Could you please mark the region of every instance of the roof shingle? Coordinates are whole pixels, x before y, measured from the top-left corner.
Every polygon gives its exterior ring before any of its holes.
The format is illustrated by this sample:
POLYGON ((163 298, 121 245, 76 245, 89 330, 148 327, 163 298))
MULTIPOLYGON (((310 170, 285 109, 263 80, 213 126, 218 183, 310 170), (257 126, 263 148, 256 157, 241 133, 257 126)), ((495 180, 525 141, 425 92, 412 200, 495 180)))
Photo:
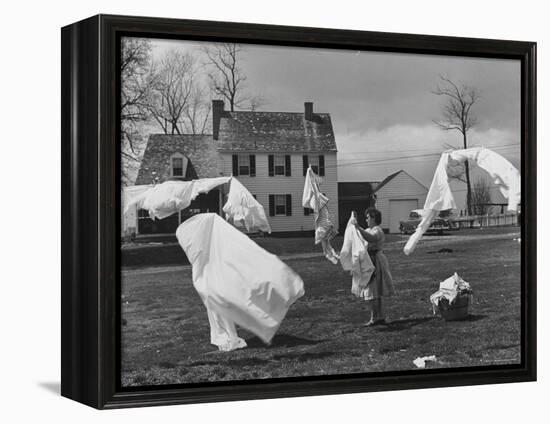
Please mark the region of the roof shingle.
POLYGON ((169 158, 176 153, 181 153, 189 159, 186 174, 184 179, 188 180, 200 178, 204 178, 219 177, 218 165, 219 157, 216 144, 213 140, 212 135, 176 135, 152 134, 149 138, 135 184, 149 184, 153 183, 155 178, 160 182, 168 180, 171 174, 170 169, 170 162, 169 158))
POLYGON ((224 111, 221 116, 218 143, 218 148, 223 151, 274 151, 297 152, 324 152, 337 150, 330 115, 326 113, 315 113, 312 120, 306 120, 303 113, 275 112, 248 112, 242 111, 234 112, 224 111))

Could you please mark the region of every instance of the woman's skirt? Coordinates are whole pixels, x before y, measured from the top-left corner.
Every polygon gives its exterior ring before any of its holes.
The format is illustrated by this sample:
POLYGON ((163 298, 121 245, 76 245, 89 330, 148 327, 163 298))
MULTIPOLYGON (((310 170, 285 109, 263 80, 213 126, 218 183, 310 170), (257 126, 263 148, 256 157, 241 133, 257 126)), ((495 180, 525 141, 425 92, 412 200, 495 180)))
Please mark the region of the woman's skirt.
POLYGON ((366 288, 362 289, 359 296, 360 297, 368 301, 377 299, 382 297, 391 296, 394 294, 394 289, 392 276, 389 268, 389 264, 386 257, 382 251, 378 251, 370 256, 375 268, 375 270, 368 283, 366 288))

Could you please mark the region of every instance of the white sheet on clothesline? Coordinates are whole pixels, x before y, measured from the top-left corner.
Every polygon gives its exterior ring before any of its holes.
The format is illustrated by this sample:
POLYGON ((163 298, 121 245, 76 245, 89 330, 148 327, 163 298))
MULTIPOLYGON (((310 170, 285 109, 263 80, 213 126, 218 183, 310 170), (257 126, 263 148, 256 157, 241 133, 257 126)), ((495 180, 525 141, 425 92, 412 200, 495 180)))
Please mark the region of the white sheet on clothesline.
POLYGON ((339 255, 341 264, 343 269, 350 272, 352 276, 352 293, 359 297, 361 290, 366 288, 369 281, 375 269, 367 250, 368 243, 359 232, 355 225, 357 222, 353 212, 347 224, 344 236, 343 244, 339 255))
POLYGON ((404 253, 408 255, 413 252, 417 244, 434 219, 441 210, 456 209, 456 204, 449 183, 449 177, 456 172, 457 168, 469 160, 476 162, 478 166, 487 171, 504 196, 508 199, 508 211, 517 211, 521 198, 521 177, 519 172, 506 158, 484 147, 449 151, 442 154, 437 166, 424 206, 424 214, 421 221, 416 230, 407 242, 404 248, 404 253))
POLYGON ((314 210, 315 240, 315 244, 321 243, 324 255, 330 261, 335 264, 338 262, 338 256, 331 244, 331 240, 335 237, 337 233, 328 206, 329 199, 319 190, 319 183, 323 180, 315 174, 310 166, 307 170, 304 185, 302 200, 302 206, 314 210))
POLYGON ((230 183, 230 188, 227 201, 223 208, 223 210, 228 220, 232 221, 236 227, 243 228, 250 232, 261 231, 271 233, 271 228, 267 218, 263 207, 241 183, 237 179, 233 177, 230 183))
POLYGON ((146 209, 152 219, 162 219, 188 207, 199 194, 206 193, 223 184, 230 183, 227 201, 222 208, 228 218, 235 226, 243 228, 250 232, 261 230, 270 233, 271 228, 263 207, 241 183, 235 177, 218 177, 216 178, 207 178, 189 181, 168 181, 155 186, 145 185, 126 187, 124 191, 125 214, 129 211, 131 207, 135 206, 139 209, 146 209))

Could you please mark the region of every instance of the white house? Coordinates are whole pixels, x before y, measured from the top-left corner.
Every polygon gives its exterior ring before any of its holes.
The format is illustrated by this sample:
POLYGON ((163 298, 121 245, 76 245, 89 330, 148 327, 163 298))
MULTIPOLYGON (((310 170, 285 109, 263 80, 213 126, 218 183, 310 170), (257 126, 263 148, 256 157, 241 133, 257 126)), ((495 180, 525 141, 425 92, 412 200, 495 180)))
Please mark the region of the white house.
MULTIPOLYGON (((329 207, 336 223, 338 222, 337 151, 330 114, 313 112, 313 103, 305 102, 303 112, 270 112, 226 111, 222 100, 214 100, 212 107, 212 135, 150 135, 135 185, 157 183, 172 179, 187 180, 233 174, 249 190, 264 207, 268 216, 273 233, 295 233, 314 230, 313 216, 301 206, 301 201, 306 169, 310 165, 324 179, 320 189, 330 198, 329 207)), ((160 221, 154 222, 147 217, 146 211, 139 211, 138 233, 170 233, 175 231, 178 224, 194 213, 212 211, 220 213, 227 189, 223 188, 200 196, 186 210, 160 221)))

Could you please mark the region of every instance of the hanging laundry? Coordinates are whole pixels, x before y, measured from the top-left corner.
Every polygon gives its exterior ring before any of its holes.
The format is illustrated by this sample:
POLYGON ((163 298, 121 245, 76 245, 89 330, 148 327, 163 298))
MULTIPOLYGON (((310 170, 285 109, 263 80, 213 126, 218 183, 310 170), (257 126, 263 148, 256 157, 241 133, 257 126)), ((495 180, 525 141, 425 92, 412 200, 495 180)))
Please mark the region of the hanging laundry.
POLYGON ((366 288, 375 269, 371 259, 367 251, 368 243, 362 236, 357 229, 355 225, 357 221, 353 212, 347 224, 344 236, 343 245, 339 255, 341 264, 343 269, 350 272, 352 276, 352 292, 355 296, 360 297, 362 292, 366 288))
POLYGON ((123 188, 122 196, 124 208, 124 214, 127 214, 130 210, 132 206, 136 206, 140 209, 147 194, 148 190, 152 188, 152 185, 137 185, 135 186, 128 186, 123 188))
POLYGON ((231 220, 236 227, 245 228, 248 232, 261 231, 271 233, 271 228, 266 216, 264 208, 240 182, 236 178, 232 178, 230 182, 230 188, 227 201, 223 208, 228 220, 231 220))
POLYGON ((126 212, 131 207, 135 205, 140 209, 146 209, 152 219, 163 219, 189 206, 191 203, 199 194, 206 193, 218 186, 228 182, 232 177, 218 177, 216 178, 208 178, 189 181, 169 181, 153 186, 149 186, 145 191, 135 190, 140 193, 132 197, 126 206, 126 212))
POLYGON ((185 252, 192 266, 193 284, 200 296, 207 310, 211 329, 211 342, 221 350, 231 350, 243 346, 244 341, 237 336, 235 325, 239 325, 255 334, 266 343, 270 342, 281 324, 290 306, 304 294, 304 286, 301 277, 276 256, 268 252, 216 214, 207 213, 193 216, 178 227, 176 234, 179 244, 185 252))
POLYGON ((339 258, 337 254, 331 245, 331 241, 337 233, 328 208, 328 203, 329 199, 320 191, 319 184, 323 180, 315 174, 310 166, 307 170, 304 186, 302 201, 302 206, 313 210, 315 218, 315 244, 321 243, 325 257, 335 264, 337 263, 339 258))
POLYGON ((440 210, 456 209, 456 204, 449 185, 449 177, 458 175, 462 165, 468 160, 472 160, 489 173, 502 193, 508 200, 508 211, 516 211, 521 198, 521 177, 519 172, 510 162, 500 155, 486 148, 472 148, 444 152, 439 160, 424 206, 424 214, 420 223, 405 245, 404 252, 407 256, 413 252, 417 244, 429 227, 440 210))
POLYGON ((493 182, 499 189, 504 197, 508 199, 508 210, 516 212, 521 200, 521 176, 519 172, 507 159, 491 150, 484 148, 471 148, 469 149, 458 150, 450 152, 450 158, 455 161, 464 162, 469 159, 477 163, 477 165, 487 171, 493 180, 493 182))

